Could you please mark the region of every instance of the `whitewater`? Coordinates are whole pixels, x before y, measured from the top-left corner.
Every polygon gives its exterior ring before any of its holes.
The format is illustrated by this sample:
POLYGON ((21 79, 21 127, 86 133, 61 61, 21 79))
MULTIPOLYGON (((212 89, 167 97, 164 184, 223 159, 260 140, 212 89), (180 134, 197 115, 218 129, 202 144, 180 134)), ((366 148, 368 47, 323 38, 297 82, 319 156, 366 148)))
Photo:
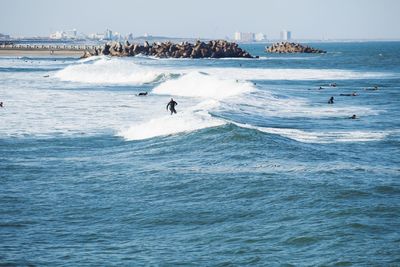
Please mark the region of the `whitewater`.
POLYGON ((325 81, 374 78, 379 77, 384 79, 395 75, 391 73, 346 71, 342 70, 294 69, 266 69, 231 67, 227 68, 201 67, 196 69, 192 67, 177 67, 157 65, 160 60, 110 58, 103 56, 78 61, 56 70, 49 69, 50 81, 66 82, 71 89, 60 91, 54 91, 50 88, 36 92, 36 101, 22 100, 27 93, 23 91, 12 92, 12 96, 17 103, 24 106, 24 114, 13 113, 6 118, 6 129, 1 129, 5 135, 48 135, 91 134, 112 132, 126 140, 138 140, 194 131, 210 127, 216 127, 229 123, 250 129, 284 136, 302 142, 370 141, 379 140, 396 131, 386 131, 368 133, 368 130, 329 131, 323 130, 318 131, 298 128, 270 127, 253 122, 255 118, 306 118, 310 119, 333 118, 344 118, 356 113, 360 116, 378 116, 382 111, 356 105, 343 105, 328 106, 324 103, 314 104, 304 97, 284 97, 272 88, 262 89, 256 84, 261 80, 289 80, 306 81, 311 79, 325 81), (142 87, 149 92, 148 98, 137 97, 137 88, 132 92, 96 91, 96 85, 107 86, 119 85, 124 88, 131 86, 142 87), (179 104, 177 116, 171 116, 163 109, 171 96, 177 98, 179 104), (244 121, 240 118, 225 118, 222 114, 228 113, 234 114, 253 115, 252 121, 244 121), (86 87, 93 83, 93 92, 75 90, 76 87, 86 87), (21 115, 27 121, 22 125, 16 126, 21 115), (50 108, 54 111, 49 117, 45 110, 50 108))
POLYGON ((400 130, 400 42, 363 42, 358 43, 318 43, 309 45, 329 52, 321 55, 297 55, 264 54, 264 44, 243 44, 243 48, 259 59, 159 59, 142 56, 129 58, 93 57, 86 59, 58 56, 0 57, 0 145, 0 266, 94 266, 131 265, 272 266, 399 266, 400 192, 399 174, 400 130), (177 103, 177 114, 172 114, 165 108, 172 97, 177 103), (327 104, 332 96, 335 103, 327 104))

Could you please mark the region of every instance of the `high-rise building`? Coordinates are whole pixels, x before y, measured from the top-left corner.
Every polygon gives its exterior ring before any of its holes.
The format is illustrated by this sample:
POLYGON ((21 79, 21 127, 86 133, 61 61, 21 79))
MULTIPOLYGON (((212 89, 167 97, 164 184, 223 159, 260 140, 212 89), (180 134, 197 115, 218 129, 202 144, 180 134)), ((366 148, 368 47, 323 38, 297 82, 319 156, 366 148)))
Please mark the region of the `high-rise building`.
POLYGON ((128 40, 133 40, 134 38, 132 33, 128 33, 130 34, 126 35, 125 39, 128 40))
POLYGON ((241 33, 239 32, 235 32, 234 35, 234 40, 236 41, 240 41, 241 39, 241 33))
POLYGON ((89 40, 90 39, 97 40, 105 40, 105 35, 104 35, 105 33, 103 32, 101 33, 92 33, 88 35, 89 40))
POLYGON ((65 33, 62 31, 57 31, 54 33, 50 34, 50 39, 63 39, 65 37, 65 33))
POLYGON ((290 41, 291 39, 291 31, 290 31, 285 30, 281 31, 280 35, 280 39, 284 41, 290 41))
POLYGON ((255 34, 255 40, 258 41, 263 41, 267 39, 265 34, 263 33, 259 33, 255 34))
POLYGON ((123 39, 121 34, 118 32, 114 32, 112 36, 112 40, 119 40, 123 39))
POLYGON ((0 39, 10 39, 10 35, 5 34, 1 34, 0 32, 0 39))
POLYGON ((111 30, 107 29, 104 34, 104 39, 107 40, 112 40, 113 38, 113 32, 111 30))
POLYGON ((255 34, 250 32, 244 33, 246 32, 235 32, 234 36, 234 40, 236 41, 245 42, 251 42, 255 40, 255 34))
POLYGON ((76 29, 72 29, 72 30, 61 31, 57 31, 51 34, 50 35, 50 39, 77 39, 79 37, 76 29))
POLYGON ((75 29, 71 29, 73 30, 68 30, 64 32, 64 37, 68 39, 76 39, 77 37, 77 30, 75 29))

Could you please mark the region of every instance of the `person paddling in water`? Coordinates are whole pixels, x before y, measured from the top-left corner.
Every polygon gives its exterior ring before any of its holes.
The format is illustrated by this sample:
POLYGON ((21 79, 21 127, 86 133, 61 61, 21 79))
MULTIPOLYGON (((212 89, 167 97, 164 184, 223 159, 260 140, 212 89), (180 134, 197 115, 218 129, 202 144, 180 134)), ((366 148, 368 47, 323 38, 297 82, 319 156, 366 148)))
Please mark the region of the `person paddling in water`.
POLYGON ((179 104, 171 98, 170 102, 167 104, 166 108, 168 111, 168 107, 171 112, 171 116, 173 113, 177 113, 176 109, 175 111, 175 106, 179 104))
POLYGON ((354 113, 351 117, 348 118, 350 119, 357 119, 357 117, 354 113))

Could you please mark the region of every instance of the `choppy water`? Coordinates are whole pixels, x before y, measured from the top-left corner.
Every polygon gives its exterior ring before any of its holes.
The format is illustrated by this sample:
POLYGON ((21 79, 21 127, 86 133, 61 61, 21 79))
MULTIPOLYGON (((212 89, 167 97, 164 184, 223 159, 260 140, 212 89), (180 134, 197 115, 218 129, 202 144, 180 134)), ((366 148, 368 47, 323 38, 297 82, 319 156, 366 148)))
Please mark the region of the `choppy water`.
POLYGON ((321 55, 264 55, 262 45, 244 46, 254 55, 260 55, 261 59, 185 60, 160 60, 152 58, 92 58, 84 60, 56 57, 0 57, 0 99, 5 105, 0 110, 0 265, 75 266, 195 265, 200 266, 306 265, 341 266, 400 266, 400 43, 381 43, 313 44, 329 53, 321 55), (178 102, 178 114, 171 117, 165 108, 171 96, 178 102), (136 93, 149 91, 148 97, 137 97, 136 93), (336 99, 333 105, 326 104, 331 95, 336 99), (339 96, 357 91, 358 96, 339 96), (347 118, 354 114, 359 117, 355 121, 347 118), (380 90, 365 90, 377 85, 380 90), (328 87, 336 81, 337 87, 328 87))

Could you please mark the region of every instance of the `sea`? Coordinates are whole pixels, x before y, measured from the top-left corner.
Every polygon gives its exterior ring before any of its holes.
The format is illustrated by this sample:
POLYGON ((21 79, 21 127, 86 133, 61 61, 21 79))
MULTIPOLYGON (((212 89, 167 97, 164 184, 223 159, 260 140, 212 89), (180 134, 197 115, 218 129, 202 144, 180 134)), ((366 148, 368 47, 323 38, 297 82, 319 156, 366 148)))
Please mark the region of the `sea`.
POLYGON ((242 44, 243 48, 259 59, 161 59, 142 56, 121 58, 101 56, 84 59, 56 56, 0 56, 0 143, 0 266, 400 266, 400 42, 350 42, 346 43, 314 43, 309 45, 325 50, 327 54, 266 54, 264 44, 242 44), (171 115, 166 106, 172 97, 177 103, 177 114, 171 115), (137 96, 141 92, 148 92, 148 96, 137 96), (327 104, 332 96, 335 103, 327 104))

